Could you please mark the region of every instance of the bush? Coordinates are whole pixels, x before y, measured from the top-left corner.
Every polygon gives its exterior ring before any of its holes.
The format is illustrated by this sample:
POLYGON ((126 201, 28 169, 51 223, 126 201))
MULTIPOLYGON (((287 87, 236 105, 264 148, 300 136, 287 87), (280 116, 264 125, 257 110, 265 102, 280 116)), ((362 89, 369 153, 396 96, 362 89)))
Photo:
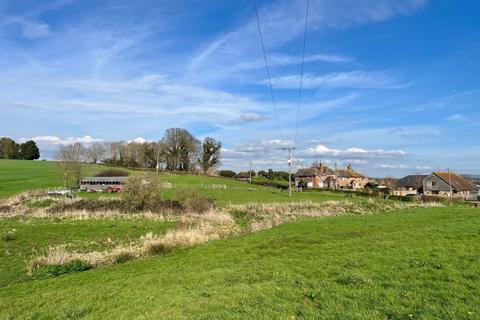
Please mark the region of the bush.
POLYGON ((122 264, 134 259, 135 257, 131 252, 127 251, 122 251, 124 252, 119 252, 119 253, 115 255, 113 259, 115 264, 122 264))
POLYGON ((288 189, 288 181, 272 180, 266 177, 262 176, 257 176, 252 179, 252 183, 254 184, 281 189, 288 189))
POLYGON ((58 213, 68 211, 85 210, 93 212, 111 210, 119 210, 123 208, 123 201, 116 199, 103 200, 97 199, 82 199, 72 202, 60 202, 51 207, 47 209, 48 212, 53 213, 58 213))
POLYGON ((120 177, 129 176, 129 173, 126 171, 118 169, 107 169, 109 170, 105 170, 94 176, 99 177, 120 177))
POLYGON ((152 256, 161 255, 165 255, 173 251, 174 247, 160 240, 150 240, 145 243, 145 247, 147 254, 151 255, 152 256))
POLYGON ((230 170, 222 170, 218 172, 221 177, 232 178, 237 174, 234 171, 230 170))
POLYGON ((154 177, 150 177, 147 175, 139 175, 128 178, 125 182, 122 194, 122 198, 124 202, 124 209, 130 211, 151 210, 162 206, 161 197, 161 185, 158 178, 154 177))
POLYGON ((2 234, 0 238, 1 238, 1 240, 6 242, 14 240, 16 237, 15 231, 11 230, 13 231, 7 231, 7 232, 2 234))
POLYGON ((92 268, 90 264, 84 261, 76 259, 78 260, 73 260, 68 262, 64 264, 52 265, 38 265, 34 270, 32 276, 36 279, 40 279, 59 276, 60 275, 73 272, 78 272, 88 270, 92 268))
POLYGON ((214 208, 214 201, 207 197, 200 195, 196 190, 190 189, 178 189, 176 192, 176 199, 181 205, 184 211, 197 213, 201 214, 209 211, 214 208))

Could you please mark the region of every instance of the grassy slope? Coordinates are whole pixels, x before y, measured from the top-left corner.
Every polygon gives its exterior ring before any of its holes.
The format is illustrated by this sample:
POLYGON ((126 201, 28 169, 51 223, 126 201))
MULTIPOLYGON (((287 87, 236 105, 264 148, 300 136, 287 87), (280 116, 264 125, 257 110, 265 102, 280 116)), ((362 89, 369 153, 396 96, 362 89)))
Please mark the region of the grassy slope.
POLYGON ((178 251, 166 257, 148 258, 76 274, 71 274, 52 279, 14 284, 0 289, 0 314, 6 316, 32 317, 37 319, 78 317, 83 316, 87 319, 146 318, 255 319, 330 318, 353 319, 478 319, 480 300, 480 216, 477 209, 454 207, 449 208, 414 210, 408 212, 377 215, 336 217, 304 220, 252 235, 214 242, 193 248, 178 251))
POLYGON ((0 287, 15 282, 24 281, 30 279, 26 274, 26 261, 33 257, 45 254, 49 247, 66 244, 69 251, 78 250, 79 252, 100 251, 109 247, 108 238, 115 244, 124 244, 136 239, 150 231, 160 235, 169 228, 173 227, 174 223, 131 218, 133 219, 103 220, 61 220, 57 221, 40 219, 25 220, 17 219, 0 219, 0 235, 4 235, 9 231, 15 230, 13 241, 0 241, 0 287))
MULTIPOLYGON (((62 182, 58 175, 54 162, 44 161, 10 160, 2 160, 0 162, 0 198, 4 198, 27 190, 40 189, 62 186, 62 182)), ((106 168, 103 167, 92 165, 85 165, 85 173, 90 174, 98 172, 106 168)))
MULTIPOLYGON (((202 193, 215 199, 221 205, 229 203, 258 202, 289 201, 302 201, 307 200, 320 201, 343 198, 342 195, 330 193, 294 193, 292 199, 289 198, 287 192, 261 186, 251 185, 241 182, 229 179, 201 176, 203 175, 180 175, 163 174, 159 177, 163 181, 170 183, 175 187, 164 191, 166 197, 172 198, 176 187, 184 187, 195 188, 202 193), (228 189, 213 188, 225 185, 228 189)), ((0 198, 4 198, 26 190, 61 186, 61 182, 57 174, 54 162, 40 161, 0 160, 0 198)), ((85 165, 85 175, 91 175, 106 169, 104 166, 94 165, 85 165)), ((99 193, 95 194, 84 194, 84 196, 91 198, 103 197, 106 194, 99 193)))

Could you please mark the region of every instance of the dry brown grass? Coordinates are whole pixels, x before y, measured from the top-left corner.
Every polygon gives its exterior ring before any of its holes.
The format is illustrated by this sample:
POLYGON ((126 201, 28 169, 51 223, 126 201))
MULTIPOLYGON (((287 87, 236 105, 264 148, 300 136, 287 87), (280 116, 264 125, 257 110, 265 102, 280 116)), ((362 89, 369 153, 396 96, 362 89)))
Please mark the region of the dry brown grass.
POLYGON ((367 214, 399 210, 406 208, 421 207, 433 207, 444 206, 439 203, 424 203, 388 202, 368 199, 361 201, 329 201, 321 203, 315 202, 302 202, 262 204, 254 203, 229 206, 220 210, 211 209, 202 213, 186 213, 179 215, 175 213, 161 214, 146 212, 130 215, 117 211, 102 211, 92 212, 85 210, 68 211, 59 213, 54 213, 39 209, 29 213, 31 217, 46 218, 93 219, 110 219, 140 217, 151 219, 170 220, 178 221, 177 228, 169 231, 163 235, 147 234, 127 245, 117 246, 108 250, 97 252, 80 253, 67 251, 65 246, 51 248, 46 255, 35 258, 30 261, 28 268, 30 274, 42 266, 55 265, 62 265, 75 260, 80 260, 94 267, 110 264, 120 263, 143 256, 164 255, 178 248, 188 247, 214 240, 225 238, 242 232, 251 233, 272 228, 279 225, 305 217, 322 217, 349 214, 367 214), (233 212, 242 212, 249 217, 247 227, 242 230, 237 224, 232 215, 233 212))

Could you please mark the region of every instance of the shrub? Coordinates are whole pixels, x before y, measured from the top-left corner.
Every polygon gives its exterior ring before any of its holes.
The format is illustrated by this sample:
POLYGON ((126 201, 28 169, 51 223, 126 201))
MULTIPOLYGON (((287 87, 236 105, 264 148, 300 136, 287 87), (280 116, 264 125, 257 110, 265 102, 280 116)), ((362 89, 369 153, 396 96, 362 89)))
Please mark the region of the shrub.
POLYGON ((90 264, 84 261, 77 259, 76 260, 72 260, 64 264, 46 265, 38 265, 35 269, 32 274, 33 278, 38 279, 53 277, 68 273, 74 272, 78 272, 88 270, 92 268, 90 264))
POLYGON ((218 172, 221 177, 232 178, 237 174, 234 171, 230 170, 222 170, 218 172))
POLYGON ((154 209, 161 205, 161 185, 159 181, 156 177, 151 178, 147 175, 140 175, 131 177, 126 180, 122 194, 122 198, 124 202, 124 209, 130 211, 139 211, 143 210, 154 209))
POLYGON ((45 208, 49 207, 56 202, 54 199, 49 198, 47 199, 35 201, 31 200, 27 200, 25 203, 28 207, 33 208, 45 208))
POLYGON ((182 188, 176 191, 176 198, 178 202, 183 206, 184 211, 202 214, 207 212, 214 208, 214 202, 212 199, 203 196, 198 193, 198 191, 191 189, 182 188))
POLYGON ((126 251, 122 251, 118 253, 113 257, 114 264, 120 264, 125 263, 135 258, 135 256, 132 252, 126 251))
POLYGON ((158 239, 153 239, 145 242, 145 249, 148 255, 154 256, 157 255, 165 255, 173 251, 174 250, 174 246, 163 241, 158 239))
POLYGON ((2 241, 6 241, 5 242, 14 240, 16 238, 16 234, 14 230, 10 231, 6 231, 8 232, 2 234, 0 238, 1 238, 2 241))
POLYGON ((121 200, 115 199, 102 200, 98 199, 80 199, 73 201, 64 201, 56 203, 55 205, 47 209, 48 212, 53 213, 57 213, 69 211, 84 210, 93 212, 111 210, 119 210, 123 208, 123 203, 121 200))
POLYGON ((129 173, 126 171, 118 169, 107 169, 109 170, 105 170, 96 175, 96 177, 120 177, 129 176, 129 173))

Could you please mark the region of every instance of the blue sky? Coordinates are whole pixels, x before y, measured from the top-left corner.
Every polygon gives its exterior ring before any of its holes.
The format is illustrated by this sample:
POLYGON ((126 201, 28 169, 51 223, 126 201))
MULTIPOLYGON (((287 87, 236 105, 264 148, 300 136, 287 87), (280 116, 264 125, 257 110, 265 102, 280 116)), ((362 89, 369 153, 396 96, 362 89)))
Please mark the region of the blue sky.
MULTIPOLYGON (((251 159, 255 168, 286 168, 285 154, 279 148, 293 143, 294 136, 305 9, 306 0, 276 1, 256 0, 278 107, 280 131, 277 127, 269 91, 252 3, 248 0, 120 1, 64 0, 50 1, 0 0, 0 134, 20 140, 35 138, 47 158, 61 143, 124 140, 158 140, 166 128, 175 126, 184 127, 199 137, 212 136, 224 142, 223 166, 237 170, 246 169, 251 159)), ((306 51, 304 86, 300 114, 295 166, 307 166, 316 159, 343 166, 350 162, 360 171, 371 176, 395 176, 449 168, 466 173, 480 173, 480 81, 480 5, 477 1, 377 0, 311 0, 306 51)))

